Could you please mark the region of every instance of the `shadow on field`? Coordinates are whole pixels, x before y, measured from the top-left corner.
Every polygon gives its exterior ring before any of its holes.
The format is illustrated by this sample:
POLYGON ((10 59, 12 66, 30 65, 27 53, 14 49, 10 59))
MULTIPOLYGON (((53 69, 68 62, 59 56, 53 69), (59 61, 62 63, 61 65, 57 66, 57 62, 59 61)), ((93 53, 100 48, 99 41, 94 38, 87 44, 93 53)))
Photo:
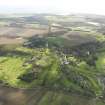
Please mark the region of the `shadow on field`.
POLYGON ((16 50, 10 51, 4 51, 0 50, 0 56, 7 56, 5 55, 10 56, 27 56, 32 55, 30 53, 19 51, 14 51, 16 50))

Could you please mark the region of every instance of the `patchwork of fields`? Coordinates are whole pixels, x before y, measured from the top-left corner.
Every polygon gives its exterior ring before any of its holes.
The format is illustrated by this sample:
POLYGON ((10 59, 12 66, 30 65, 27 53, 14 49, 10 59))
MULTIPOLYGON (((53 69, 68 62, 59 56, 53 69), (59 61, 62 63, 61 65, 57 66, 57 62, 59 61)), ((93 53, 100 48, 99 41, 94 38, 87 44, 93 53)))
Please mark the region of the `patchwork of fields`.
POLYGON ((39 14, 39 15, 26 16, 22 17, 10 17, 0 18, 0 104, 7 105, 78 105, 104 105, 105 94, 104 89, 105 91, 105 34, 104 29, 105 21, 104 23, 105 17, 101 17, 96 15, 95 16, 91 15, 87 19, 87 15, 82 16, 78 14, 78 15, 63 16, 55 15, 39 14))

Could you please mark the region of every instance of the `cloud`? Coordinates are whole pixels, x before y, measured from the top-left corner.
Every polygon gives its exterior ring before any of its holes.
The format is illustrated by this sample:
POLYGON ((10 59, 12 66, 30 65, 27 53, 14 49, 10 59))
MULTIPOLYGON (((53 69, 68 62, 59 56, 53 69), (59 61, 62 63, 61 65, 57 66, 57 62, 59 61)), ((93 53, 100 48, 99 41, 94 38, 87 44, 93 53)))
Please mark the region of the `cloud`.
POLYGON ((18 12, 42 12, 47 13, 45 12, 56 13, 69 13, 73 12, 86 13, 104 14, 105 16, 105 8, 104 3, 105 5, 105 0, 0 0, 0 13, 1 11, 4 12, 15 12, 13 13, 18 12))

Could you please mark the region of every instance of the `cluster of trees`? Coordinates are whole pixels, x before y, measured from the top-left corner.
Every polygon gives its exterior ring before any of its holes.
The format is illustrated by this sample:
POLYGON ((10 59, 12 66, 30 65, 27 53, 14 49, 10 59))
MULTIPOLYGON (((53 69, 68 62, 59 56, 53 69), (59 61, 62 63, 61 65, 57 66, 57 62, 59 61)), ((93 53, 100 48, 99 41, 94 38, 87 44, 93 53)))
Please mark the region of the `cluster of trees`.
POLYGON ((34 36, 30 38, 29 37, 28 41, 25 42, 24 45, 25 46, 32 48, 39 48, 47 46, 46 45, 46 40, 47 39, 36 36, 34 36))
POLYGON ((36 37, 34 36, 32 37, 27 41, 25 45, 29 47, 36 48, 42 48, 49 47, 51 50, 51 48, 55 49, 58 53, 61 52, 65 53, 66 54, 71 54, 76 57, 77 57, 81 60, 87 61, 85 62, 90 66, 94 66, 95 68, 95 63, 97 59, 98 59, 96 54, 101 47, 102 47, 102 43, 98 42, 90 42, 75 46, 71 47, 65 45, 64 40, 62 38, 54 37, 49 38, 51 37, 36 37))
MULTIPOLYGON (((25 46, 33 48, 43 48, 48 47, 52 49, 53 48, 58 49, 63 48, 65 43, 64 42, 66 39, 59 37, 42 37, 34 36, 30 38, 29 38, 27 42, 24 43, 24 47, 25 46)), ((65 47, 66 47, 66 46, 65 45, 65 47)))
POLYGON ((29 83, 33 81, 35 78, 35 74, 31 72, 24 74, 18 77, 18 79, 21 79, 22 81, 29 82, 29 83))
POLYGON ((88 43, 82 44, 72 48, 71 53, 73 55, 77 57, 82 60, 86 61, 86 63, 90 66, 95 66, 95 63, 97 59, 98 59, 97 54, 100 48, 101 50, 102 46, 102 43, 98 42, 92 42, 88 43))

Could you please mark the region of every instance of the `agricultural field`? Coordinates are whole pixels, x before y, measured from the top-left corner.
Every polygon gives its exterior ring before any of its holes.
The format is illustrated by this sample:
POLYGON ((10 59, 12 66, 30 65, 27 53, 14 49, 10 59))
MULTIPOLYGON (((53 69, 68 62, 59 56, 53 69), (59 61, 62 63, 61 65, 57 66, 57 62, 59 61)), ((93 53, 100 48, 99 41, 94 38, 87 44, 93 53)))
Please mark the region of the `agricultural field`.
POLYGON ((105 17, 104 16, 90 15, 86 15, 78 14, 63 16, 58 15, 38 14, 33 14, 31 15, 22 15, 16 17, 16 15, 11 17, 0 18, 0 67, 0 100, 1 104, 6 105, 78 105, 105 105, 105 98, 105 49, 104 21, 105 17), (8 94, 3 95, 6 91, 8 94), (16 103, 20 100, 19 104, 16 103))

